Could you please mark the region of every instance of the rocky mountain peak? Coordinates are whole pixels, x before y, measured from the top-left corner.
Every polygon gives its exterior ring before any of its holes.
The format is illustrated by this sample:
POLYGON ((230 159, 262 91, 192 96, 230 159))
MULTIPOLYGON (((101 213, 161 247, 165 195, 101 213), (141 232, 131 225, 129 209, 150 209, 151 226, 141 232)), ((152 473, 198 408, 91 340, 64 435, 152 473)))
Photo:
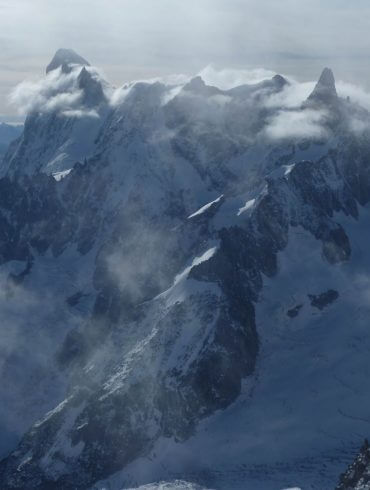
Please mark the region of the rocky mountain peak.
POLYGON ((75 64, 85 66, 90 66, 89 62, 75 52, 74 50, 70 49, 60 48, 62 49, 58 49, 53 58, 49 64, 46 69, 46 73, 56 69, 62 66, 64 72, 66 71, 66 67, 71 64, 75 64))
POLYGON ((273 84, 277 87, 276 88, 282 89, 284 87, 290 83, 282 76, 278 74, 276 74, 272 79, 273 84))
POLYGON ((326 102, 331 102, 337 99, 338 97, 336 89, 335 80, 334 75, 331 69, 326 67, 322 72, 320 77, 313 91, 308 99, 309 101, 326 102))
POLYGON ((84 93, 84 97, 83 101, 84 105, 92 107, 92 106, 96 106, 103 102, 105 98, 102 86, 100 82, 95 78, 92 75, 84 66, 81 71, 78 77, 78 84, 81 90, 82 89, 84 93))

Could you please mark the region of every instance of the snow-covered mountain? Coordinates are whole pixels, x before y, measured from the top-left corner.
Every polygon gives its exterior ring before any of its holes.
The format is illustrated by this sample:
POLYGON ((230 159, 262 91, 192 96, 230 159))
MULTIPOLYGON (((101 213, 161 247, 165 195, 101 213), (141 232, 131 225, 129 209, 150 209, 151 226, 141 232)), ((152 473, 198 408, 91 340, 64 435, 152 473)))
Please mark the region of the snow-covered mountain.
POLYGON ((1 166, 0 193, 1 369, 0 404, 0 487, 6 489, 67 489, 186 488, 277 490, 290 487, 323 490, 333 488, 367 435, 370 405, 366 382, 369 374, 367 320, 370 307, 368 243, 370 186, 370 112, 337 93, 333 72, 325 68, 311 96, 294 106, 285 103, 294 83, 279 75, 259 83, 220 90, 197 77, 183 83, 137 82, 115 89, 89 63, 71 50, 58 50, 41 81, 18 87, 12 95, 29 109, 22 136, 10 146, 1 166))

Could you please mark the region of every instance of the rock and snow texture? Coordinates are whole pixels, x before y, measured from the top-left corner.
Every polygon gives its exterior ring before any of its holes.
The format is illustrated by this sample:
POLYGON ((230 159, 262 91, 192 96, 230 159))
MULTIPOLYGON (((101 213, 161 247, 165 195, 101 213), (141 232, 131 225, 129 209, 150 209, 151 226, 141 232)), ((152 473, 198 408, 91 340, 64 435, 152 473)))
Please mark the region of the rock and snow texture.
POLYGON ((370 264, 366 251, 369 238, 370 148, 369 133, 351 131, 353 116, 369 123, 369 112, 337 96, 332 71, 325 69, 311 97, 295 112, 312 123, 312 112, 325 113, 319 137, 310 135, 274 137, 265 129, 288 115, 275 102, 290 85, 282 76, 225 91, 208 85, 198 76, 185 85, 138 82, 114 91, 83 58, 68 50, 58 52, 39 87, 20 87, 18 97, 35 92, 22 136, 9 149, 1 168, 0 207, 1 338, 1 389, 0 428, 5 434, 1 444, 0 487, 6 489, 56 490, 146 488, 197 488, 272 490, 295 488, 323 490, 335 487, 338 474, 345 469, 368 430, 370 403, 365 384, 369 376, 367 323, 370 264))

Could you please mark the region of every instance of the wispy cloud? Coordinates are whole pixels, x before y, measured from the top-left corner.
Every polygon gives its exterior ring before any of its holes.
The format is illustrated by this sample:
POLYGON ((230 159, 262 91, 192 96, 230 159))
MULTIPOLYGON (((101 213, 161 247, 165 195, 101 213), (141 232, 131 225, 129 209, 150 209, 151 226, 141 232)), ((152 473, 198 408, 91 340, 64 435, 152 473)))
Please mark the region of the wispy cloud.
POLYGON ((338 81, 336 85, 337 89, 338 95, 342 97, 350 97, 351 101, 355 102, 365 109, 370 110, 370 92, 365 89, 359 85, 355 85, 355 84, 342 81, 338 81))
POLYGON ((12 91, 10 95, 10 101, 17 109, 19 113, 24 114, 34 111, 47 112, 58 109, 65 110, 77 105, 82 97, 82 91, 77 88, 77 74, 75 69, 69 74, 65 74, 61 73, 61 67, 59 69, 52 71, 44 77, 36 81, 24 81, 17 85, 12 91))
POLYGON ((280 110, 277 114, 272 116, 268 121, 267 125, 264 130, 264 134, 269 138, 275 140, 279 139, 300 138, 320 138, 326 136, 327 133, 323 125, 324 120, 327 115, 325 111, 306 109, 304 110, 280 110))
POLYGON ((299 108, 302 104, 307 98, 313 90, 315 86, 316 82, 315 81, 299 82, 289 77, 288 76, 289 84, 285 86, 281 92, 274 93, 269 95, 266 99, 265 105, 269 108, 283 108, 290 109, 299 108))
MULTIPOLYGON (((98 117, 97 112, 83 107, 83 91, 78 84, 78 77, 82 68, 75 66, 70 73, 63 73, 60 68, 49 72, 46 76, 35 81, 24 81, 17 85, 11 92, 9 97, 11 104, 17 108, 19 114, 25 115, 31 112, 39 112, 43 113, 56 112, 76 117, 98 117)), ((93 68, 89 67, 87 69, 96 77, 100 79, 100 73, 93 68)))
POLYGON ((244 69, 232 69, 230 68, 218 69, 213 65, 208 65, 198 73, 207 84, 216 86, 221 89, 225 90, 230 89, 243 84, 255 84, 267 79, 272 78, 276 73, 270 70, 264 68, 244 69))

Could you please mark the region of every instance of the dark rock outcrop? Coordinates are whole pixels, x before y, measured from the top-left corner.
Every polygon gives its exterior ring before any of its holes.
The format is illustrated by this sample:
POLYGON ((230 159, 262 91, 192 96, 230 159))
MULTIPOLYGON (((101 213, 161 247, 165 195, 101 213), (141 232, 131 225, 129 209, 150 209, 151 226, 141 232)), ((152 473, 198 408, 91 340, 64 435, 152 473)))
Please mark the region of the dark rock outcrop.
POLYGON ((336 490, 370 490, 370 451, 369 444, 366 439, 359 453, 359 454, 353 463, 349 467, 347 471, 342 475, 341 475, 339 484, 336 488, 336 490))
POLYGON ((60 67, 60 66, 64 67, 65 72, 69 65, 73 64, 85 66, 90 66, 89 62, 75 52, 74 50, 61 48, 62 49, 58 49, 53 58, 49 64, 46 69, 46 73, 47 73, 60 67))

